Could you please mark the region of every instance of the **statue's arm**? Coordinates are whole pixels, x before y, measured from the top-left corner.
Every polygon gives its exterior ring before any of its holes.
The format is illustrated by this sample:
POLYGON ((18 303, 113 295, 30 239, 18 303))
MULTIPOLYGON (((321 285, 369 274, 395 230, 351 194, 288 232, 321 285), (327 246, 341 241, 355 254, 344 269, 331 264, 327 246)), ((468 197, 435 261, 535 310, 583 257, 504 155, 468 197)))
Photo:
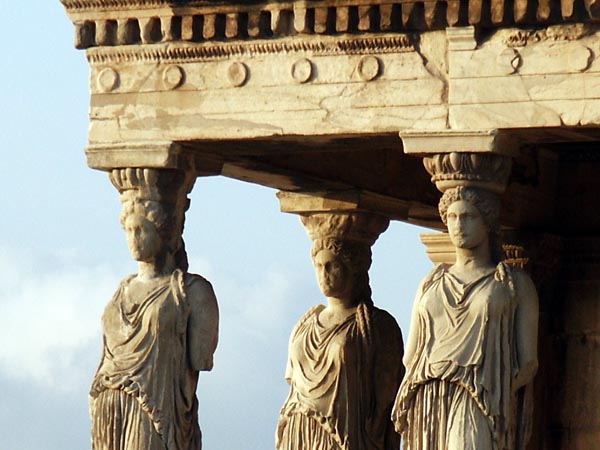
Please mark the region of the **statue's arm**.
POLYGON ((291 385, 291 381, 293 376, 293 364, 291 358, 292 341, 295 334, 295 327, 290 336, 288 346, 288 354, 285 373, 284 377, 287 383, 291 385))
POLYGON ((400 445, 400 437, 395 431, 390 421, 390 417, 395 398, 404 374, 404 367, 402 363, 403 349, 403 343, 401 331, 395 319, 385 311, 377 310, 373 325, 373 330, 376 335, 374 341, 375 346, 374 350, 374 379, 370 380, 374 385, 364 387, 375 394, 375 406, 374 415, 370 424, 371 432, 376 436, 385 435, 386 447, 398 449, 400 445))
POLYGON ((416 352, 420 333, 421 333, 419 315, 418 313, 419 303, 423 292, 424 280, 419 287, 413 303, 413 306, 409 331, 408 338, 404 350, 404 356, 402 360, 405 367, 408 368, 416 352))
POLYGON ((216 349, 218 340, 218 332, 219 314, 217 302, 213 289, 210 283, 200 277, 194 277, 193 281, 189 284, 186 294, 191 308, 188 326, 188 339, 189 359, 190 365, 193 370, 204 371, 210 371, 213 366, 213 355, 216 349))
POLYGON ((516 311, 515 326, 519 369, 513 381, 513 390, 517 390, 532 381, 537 371, 538 365, 538 354, 537 345, 538 339, 539 305, 538 298, 536 289, 530 277, 524 272, 518 272, 516 279, 517 310, 516 311))
POLYGON ((388 313, 384 311, 377 311, 378 320, 374 322, 375 333, 377 333, 375 353, 375 369, 377 393, 385 407, 389 406, 390 400, 393 401, 404 375, 404 367, 402 363, 402 359, 404 351, 404 346, 401 331, 395 319, 388 313))

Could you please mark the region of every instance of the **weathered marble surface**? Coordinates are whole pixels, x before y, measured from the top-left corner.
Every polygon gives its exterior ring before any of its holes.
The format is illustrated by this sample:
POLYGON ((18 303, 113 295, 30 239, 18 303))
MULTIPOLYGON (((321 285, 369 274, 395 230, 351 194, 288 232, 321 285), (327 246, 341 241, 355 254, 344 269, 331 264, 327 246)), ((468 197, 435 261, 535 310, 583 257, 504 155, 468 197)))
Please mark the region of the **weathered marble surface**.
POLYGON ((501 156, 452 153, 448 155, 436 155, 425 163, 439 189, 445 192, 438 206, 456 253, 454 264, 439 264, 423 281, 416 295, 404 362, 407 372, 397 396, 393 416, 397 431, 402 433, 405 450, 443 449, 448 450, 524 450, 530 437, 532 406, 532 381, 537 369, 538 300, 535 287, 526 273, 503 262, 499 239, 500 200, 497 193, 503 189, 508 175, 506 160, 501 156))
POLYGON ((205 278, 187 272, 187 261, 181 237, 184 213, 187 208, 187 193, 194 181, 181 172, 144 169, 117 169, 111 173, 111 179, 120 192, 123 204, 122 223, 132 255, 139 263, 139 272, 124 279, 104 311, 102 325, 104 342, 101 360, 90 391, 90 410, 92 418, 92 446, 94 450, 201 450, 201 443, 196 392, 199 371, 211 370, 218 337, 218 307, 212 287, 205 278))
POLYGON ((312 254, 319 285, 327 300, 327 304, 314 306, 300 319, 290 338, 288 363, 285 377, 290 385, 290 393, 281 411, 276 438, 277 450, 398 450, 400 437, 395 433, 389 417, 395 394, 403 374, 401 360, 403 349, 402 337, 395 319, 385 311, 377 308, 373 305, 367 272, 371 262, 371 246, 377 237, 387 226, 388 220, 380 216, 359 213, 341 214, 315 214, 302 217, 303 222, 314 241, 312 254))
POLYGON ((480 130, 599 125, 597 72, 600 66, 597 56, 598 26, 590 23, 554 25, 541 30, 512 28, 496 29, 484 37, 475 27, 458 27, 419 33, 335 34, 313 35, 305 34, 195 42, 178 39, 134 45, 92 47, 86 50, 91 69, 91 120, 88 158, 92 167, 105 168, 111 163, 100 159, 116 157, 114 165, 127 154, 131 165, 144 159, 136 150, 145 143, 190 143, 206 140, 266 138, 285 136, 337 136, 394 133, 405 130, 480 130))

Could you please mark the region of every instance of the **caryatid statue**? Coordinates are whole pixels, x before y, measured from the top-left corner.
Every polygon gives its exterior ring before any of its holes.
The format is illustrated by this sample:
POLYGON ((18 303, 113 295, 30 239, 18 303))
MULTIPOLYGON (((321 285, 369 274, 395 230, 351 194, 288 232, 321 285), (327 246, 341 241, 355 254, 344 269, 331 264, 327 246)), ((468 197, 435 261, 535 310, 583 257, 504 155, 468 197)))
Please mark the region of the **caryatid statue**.
POLYGON ((196 392, 199 371, 211 371, 218 335, 218 311, 216 299, 210 283, 200 276, 188 273, 187 259, 182 238, 184 215, 189 203, 187 196, 193 185, 192 175, 181 171, 145 169, 118 169, 111 172, 111 180, 120 193, 123 206, 121 221, 130 251, 139 264, 139 272, 125 278, 106 307, 102 319, 104 346, 101 360, 90 391, 90 408, 92 420, 92 449, 97 450, 201 450, 201 443, 196 392))
POLYGON ((524 450, 531 426, 531 384, 537 369, 538 298, 532 281, 526 273, 503 262, 499 239, 500 194, 504 189, 510 168, 510 159, 499 155, 463 154, 452 153, 425 159, 426 166, 443 195, 439 203, 439 211, 456 251, 456 261, 454 265, 439 264, 423 281, 416 295, 404 361, 407 371, 399 391, 393 413, 396 429, 402 434, 404 450, 524 450))
POLYGON ((318 213, 300 217, 313 241, 312 256, 319 285, 328 304, 314 306, 301 318, 292 332, 289 345, 289 356, 285 377, 290 386, 289 396, 281 410, 276 439, 276 449, 281 450, 398 450, 400 437, 394 430, 390 415, 394 399, 403 374, 401 359, 403 350, 401 332, 394 318, 385 311, 375 307, 371 298, 368 273, 371 262, 371 247, 381 232, 387 228, 389 220, 379 215, 360 213, 318 213))

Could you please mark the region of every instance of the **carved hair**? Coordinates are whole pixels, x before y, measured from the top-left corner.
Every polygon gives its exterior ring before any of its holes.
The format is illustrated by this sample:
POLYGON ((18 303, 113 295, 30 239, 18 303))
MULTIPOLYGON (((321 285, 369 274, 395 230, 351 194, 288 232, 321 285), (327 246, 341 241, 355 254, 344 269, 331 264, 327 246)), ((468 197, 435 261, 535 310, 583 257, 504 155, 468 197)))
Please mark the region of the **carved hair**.
POLYGON ((195 176, 191 173, 174 170, 164 170, 145 168, 126 168, 122 169, 114 169, 109 175, 111 181, 121 195, 121 201, 123 205, 121 216, 121 224, 124 225, 126 218, 132 214, 139 215, 153 225, 166 246, 164 258, 171 258, 174 266, 186 272, 188 268, 188 261, 182 236, 184 224, 185 211, 190 207, 187 195, 193 187, 195 176))
POLYGON ((462 200, 471 203, 480 213, 488 229, 490 249, 492 258, 495 262, 499 262, 504 259, 500 241, 500 200, 498 195, 489 191, 480 188, 459 186, 445 191, 437 206, 443 223, 447 226, 447 212, 450 205, 457 201, 462 200))
POLYGON ((370 245, 360 242, 332 238, 315 239, 311 252, 313 260, 320 251, 327 250, 331 251, 334 255, 342 260, 345 266, 351 270, 353 278, 353 286, 352 293, 353 299, 357 305, 357 323, 363 340, 367 347, 371 344, 372 328, 372 323, 370 311, 373 307, 372 292, 370 287, 368 271, 371 264, 371 250, 370 245))
POLYGON ((353 274, 352 300, 357 304, 356 320, 367 355, 372 356, 369 350, 372 339, 372 314, 373 304, 368 272, 371 264, 371 247, 381 233, 387 229, 389 222, 389 218, 376 214, 354 213, 341 213, 337 214, 325 213, 318 213, 301 216, 301 220, 314 243, 311 252, 313 259, 320 251, 327 249, 342 259, 346 266, 350 268, 353 274))
POLYGON ((188 268, 188 262, 181 230, 176 228, 179 222, 183 225, 183 221, 176 217, 177 213, 173 205, 165 204, 152 200, 146 200, 138 198, 133 198, 124 201, 120 218, 121 225, 124 229, 127 218, 132 215, 137 215, 142 217, 153 226, 165 246, 166 252, 164 258, 172 258, 175 266, 185 272, 188 268))
POLYGON ((137 215, 142 217, 153 225, 158 230, 163 229, 163 228, 167 222, 167 216, 164 211, 159 202, 150 200, 136 199, 134 198, 123 203, 120 218, 121 225, 124 229, 127 218, 132 215, 137 215))

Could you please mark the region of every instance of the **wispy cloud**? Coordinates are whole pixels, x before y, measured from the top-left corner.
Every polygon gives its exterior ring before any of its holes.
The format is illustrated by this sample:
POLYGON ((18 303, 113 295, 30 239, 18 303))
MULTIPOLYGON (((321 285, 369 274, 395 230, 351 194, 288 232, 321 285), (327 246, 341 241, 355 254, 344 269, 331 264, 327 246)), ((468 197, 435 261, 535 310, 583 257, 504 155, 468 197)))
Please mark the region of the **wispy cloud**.
MULTIPOLYGON (((27 386, 27 390, 3 398, 0 407, 0 423, 7 424, 25 420, 28 408, 35 408, 44 403, 38 415, 39 422, 47 423, 51 411, 61 411, 62 417, 73 416, 78 429, 69 448, 87 448, 89 444, 87 408, 87 391, 101 352, 100 319, 104 308, 120 281, 127 273, 123 267, 55 262, 49 265, 45 259, 20 255, 0 248, 0 385, 13 391, 14 386, 27 386)), ((299 286, 315 288, 313 282, 277 266, 252 271, 251 275, 215 269, 205 258, 191 256, 192 271, 200 273, 212 282, 218 297, 221 312, 220 339, 213 372, 202 374, 199 389, 201 417, 205 448, 209 450, 253 449, 260 450, 273 448, 273 435, 280 408, 288 389, 283 377, 287 354, 288 336, 295 322, 308 307, 321 299, 312 297, 315 291, 303 289, 299 286)), ((21 437, 19 448, 32 449, 39 445, 39 436, 21 437)), ((52 432, 62 437, 56 442, 68 442, 65 437, 74 434, 67 425, 57 425, 52 432)), ((72 254, 65 260, 78 260, 72 254)))
POLYGON ((212 281, 218 297, 221 313, 220 343, 215 358, 215 367, 211 373, 202 374, 199 386, 201 425, 204 437, 204 448, 212 450, 229 450, 233 448, 248 450, 261 450, 274 448, 274 434, 280 409, 287 394, 288 387, 283 378, 286 362, 289 333, 297 320, 310 306, 321 301, 315 281, 277 266, 266 267, 262 270, 251 270, 254 275, 249 280, 238 274, 214 270, 211 264, 201 258, 192 258, 189 265, 212 281))
POLYGON ((106 266, 64 266, 60 264, 49 267, 42 267, 33 259, 12 254, 4 248, 0 253, 0 343, 0 371, 4 377, 29 380, 39 385, 59 389, 73 390, 89 377, 89 367, 82 367, 80 353, 95 343, 100 355, 100 318, 102 311, 118 282, 118 276, 113 268, 106 266))

